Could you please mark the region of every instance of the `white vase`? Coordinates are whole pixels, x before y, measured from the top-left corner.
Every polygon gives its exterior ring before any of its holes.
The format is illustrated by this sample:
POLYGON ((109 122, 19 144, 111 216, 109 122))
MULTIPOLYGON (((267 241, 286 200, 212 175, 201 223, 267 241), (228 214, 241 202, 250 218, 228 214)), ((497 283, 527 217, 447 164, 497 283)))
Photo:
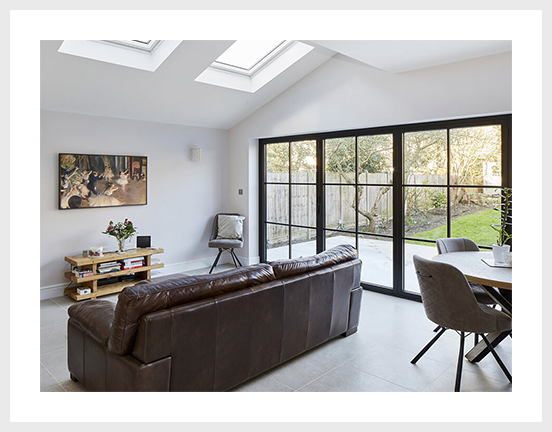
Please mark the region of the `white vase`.
POLYGON ((494 259, 495 263, 502 263, 504 262, 503 255, 505 252, 509 252, 510 250, 510 245, 505 245, 501 246, 494 244, 493 243, 492 247, 494 259))

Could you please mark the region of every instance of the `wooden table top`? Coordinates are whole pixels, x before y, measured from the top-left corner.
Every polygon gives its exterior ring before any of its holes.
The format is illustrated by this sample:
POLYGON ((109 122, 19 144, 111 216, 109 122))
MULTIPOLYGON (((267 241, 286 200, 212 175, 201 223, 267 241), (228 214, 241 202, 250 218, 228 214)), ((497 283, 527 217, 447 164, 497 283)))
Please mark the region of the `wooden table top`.
POLYGON ((441 254, 434 257, 434 261, 447 263, 454 266, 464 273, 468 281, 505 289, 512 290, 512 268, 491 267, 481 260, 486 259, 492 262, 494 261, 492 252, 478 252, 470 251, 468 252, 457 252, 441 254))

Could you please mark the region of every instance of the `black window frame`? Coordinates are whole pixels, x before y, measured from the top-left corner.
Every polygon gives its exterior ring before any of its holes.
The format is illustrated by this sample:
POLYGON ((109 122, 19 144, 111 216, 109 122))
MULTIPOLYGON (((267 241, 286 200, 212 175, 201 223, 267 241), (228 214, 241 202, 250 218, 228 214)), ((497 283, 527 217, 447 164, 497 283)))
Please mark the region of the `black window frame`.
MULTIPOLYGON (((449 129, 501 125, 501 166, 502 184, 498 187, 512 187, 512 114, 473 117, 363 128, 265 138, 259 140, 259 253, 261 262, 266 262, 266 190, 266 146, 270 144, 310 140, 315 140, 317 145, 317 241, 317 253, 325 250, 324 237, 325 224, 324 181, 324 139, 355 137, 355 148, 358 148, 358 136, 393 134, 393 165, 394 171, 392 184, 393 196, 393 287, 384 287, 364 282, 362 284, 364 289, 418 301, 422 301, 419 294, 404 290, 404 254, 405 250, 404 215, 404 189, 403 176, 404 142, 403 137, 405 133, 447 129, 447 151, 449 151, 449 129)), ((450 225, 451 221, 450 206, 447 204, 447 236, 450 236, 450 225)), ((358 212, 356 212, 355 235, 357 248, 359 234, 366 235, 358 232, 358 212)), ((464 185, 452 185, 447 179, 447 184, 438 186, 447 188, 447 198, 451 187, 464 187, 464 185)), ((421 241, 436 244, 433 240, 415 239, 421 241)), ((447 177, 450 171, 450 158, 448 158, 447 177)), ((357 171, 355 185, 359 184, 357 171)), ((290 236, 291 236, 291 220, 289 220, 290 236)))

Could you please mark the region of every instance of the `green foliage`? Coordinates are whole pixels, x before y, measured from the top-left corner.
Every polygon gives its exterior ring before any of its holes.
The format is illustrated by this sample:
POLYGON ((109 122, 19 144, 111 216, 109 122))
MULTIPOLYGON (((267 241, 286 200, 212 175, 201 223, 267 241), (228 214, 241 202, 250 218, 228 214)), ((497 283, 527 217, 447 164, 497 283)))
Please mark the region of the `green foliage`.
POLYGON ((431 196, 430 198, 432 206, 437 209, 446 209, 447 207, 447 195, 444 191, 436 190, 431 192, 431 196))
POLYGON ((493 230, 497 232, 497 244, 500 246, 504 245, 512 236, 507 230, 509 225, 511 227, 512 213, 512 189, 505 186, 497 196, 500 196, 503 201, 492 209, 500 213, 500 216, 492 216, 495 218, 500 220, 500 224, 493 223, 489 224, 493 230))

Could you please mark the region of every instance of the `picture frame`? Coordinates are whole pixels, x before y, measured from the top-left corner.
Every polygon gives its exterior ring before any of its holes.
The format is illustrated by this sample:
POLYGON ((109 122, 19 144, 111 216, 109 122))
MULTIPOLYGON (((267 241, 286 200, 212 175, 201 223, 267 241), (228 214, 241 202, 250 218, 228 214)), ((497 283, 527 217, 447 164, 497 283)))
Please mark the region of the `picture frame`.
POLYGON ((113 155, 83 154, 71 153, 59 153, 59 180, 58 209, 63 210, 123 206, 147 205, 147 156, 113 155))

